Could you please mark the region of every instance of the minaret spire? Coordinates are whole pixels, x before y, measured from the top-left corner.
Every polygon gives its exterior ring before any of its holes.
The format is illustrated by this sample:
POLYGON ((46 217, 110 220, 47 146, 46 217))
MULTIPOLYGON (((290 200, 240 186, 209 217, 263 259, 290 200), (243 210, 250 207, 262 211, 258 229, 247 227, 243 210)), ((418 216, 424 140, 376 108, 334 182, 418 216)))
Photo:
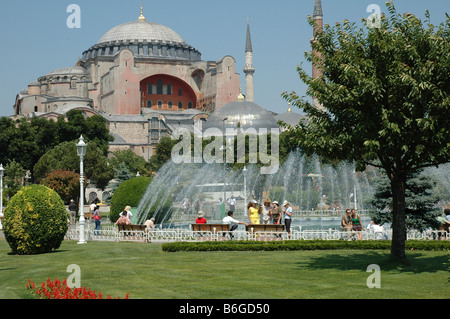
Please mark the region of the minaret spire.
POLYGON ((243 70, 245 74, 246 84, 246 100, 249 101, 253 102, 254 100, 254 91, 253 74, 255 70, 255 69, 252 63, 253 61, 253 55, 251 39, 249 22, 249 18, 247 18, 247 32, 246 36, 245 57, 245 65, 243 70))
MULTIPOLYGON (((323 16, 321 0, 314 0, 314 8, 313 17, 315 24, 315 26, 313 32, 313 36, 311 40, 311 45, 314 42, 317 36, 318 32, 322 31, 323 29, 323 16)), ((315 65, 313 63, 312 70, 312 75, 313 79, 321 77, 323 74, 321 70, 315 65)), ((313 105, 320 109, 323 109, 323 104, 322 106, 314 96, 313 99, 313 105)), ((312 51, 313 55, 320 58, 321 56, 320 52, 312 51)))

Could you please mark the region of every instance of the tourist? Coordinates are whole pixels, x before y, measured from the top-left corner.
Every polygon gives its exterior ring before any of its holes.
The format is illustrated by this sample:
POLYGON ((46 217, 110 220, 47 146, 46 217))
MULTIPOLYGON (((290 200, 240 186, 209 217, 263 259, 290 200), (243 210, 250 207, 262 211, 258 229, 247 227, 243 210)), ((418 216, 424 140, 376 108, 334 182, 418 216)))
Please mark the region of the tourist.
POLYGON ((341 231, 345 231, 347 234, 347 240, 350 240, 351 236, 352 224, 351 213, 350 209, 346 209, 345 215, 341 218, 341 228, 340 226, 341 231))
POLYGON ((126 216, 129 220, 131 223, 131 219, 133 215, 131 212, 131 208, 130 206, 126 206, 122 214, 126 213, 125 214, 126 216))
POLYGON ((204 217, 204 213, 201 211, 199 211, 197 215, 198 216, 195 222, 197 223, 195 224, 206 224, 207 222, 207 221, 204 217))
POLYGON ((252 200, 247 206, 248 211, 248 215, 250 223, 251 224, 260 224, 260 215, 259 217, 260 212, 258 208, 256 208, 257 202, 256 200, 252 200))
POLYGON ((377 220, 372 220, 367 227, 368 230, 372 230, 374 234, 374 239, 377 240, 385 239, 384 231, 384 227, 380 225, 379 224, 377 220))
POLYGON ((76 221, 77 211, 77 206, 74 201, 75 200, 71 199, 68 207, 70 216, 70 223, 74 225, 75 225, 76 221))
POLYGON ((234 195, 231 195, 231 196, 228 201, 229 205, 229 210, 234 212, 235 211, 236 199, 235 200, 234 195))
MULTIPOLYGON (((230 226, 230 232, 234 231, 238 226, 238 224, 243 224, 246 226, 250 225, 248 223, 239 221, 233 218, 233 216, 234 212, 230 210, 229 212, 228 210, 228 216, 224 217, 222 221, 224 225, 225 224, 229 224, 230 226)), ((230 233, 230 237, 233 238, 234 236, 230 233)), ((225 233, 224 234, 225 236, 225 233)))
POLYGON ((146 228, 145 228, 147 232, 151 230, 155 229, 156 225, 155 224, 155 218, 153 217, 149 219, 148 219, 144 224, 146 228))
POLYGON ((272 214, 272 218, 273 224, 281 224, 281 220, 282 212, 281 207, 280 209, 278 201, 274 201, 273 203, 272 214))
POLYGON ((262 212, 262 224, 270 224, 270 221, 272 217, 272 210, 271 203, 270 199, 266 199, 263 204, 261 212, 262 212))
POLYGON ((361 231, 363 230, 359 214, 357 214, 355 209, 352 209, 351 211, 352 225, 352 230, 356 232, 357 239, 360 240, 361 240, 361 231))
POLYGON ((292 207, 291 207, 289 202, 285 200, 283 203, 284 211, 283 209, 284 214, 286 230, 288 234, 289 239, 290 237, 290 227, 292 219, 293 214, 292 207))
POLYGON ((126 210, 122 212, 120 217, 119 218, 116 222, 117 225, 130 225, 131 223, 128 217, 127 216, 127 212, 126 210))
POLYGON ((448 238, 450 231, 450 209, 444 209, 444 211, 445 217, 438 217, 438 220, 441 224, 438 234, 440 240, 441 239, 448 238))
POLYGON ((96 206, 93 213, 93 217, 95 224, 94 235, 99 235, 99 233, 101 222, 101 217, 99 211, 99 207, 97 204, 96 206))

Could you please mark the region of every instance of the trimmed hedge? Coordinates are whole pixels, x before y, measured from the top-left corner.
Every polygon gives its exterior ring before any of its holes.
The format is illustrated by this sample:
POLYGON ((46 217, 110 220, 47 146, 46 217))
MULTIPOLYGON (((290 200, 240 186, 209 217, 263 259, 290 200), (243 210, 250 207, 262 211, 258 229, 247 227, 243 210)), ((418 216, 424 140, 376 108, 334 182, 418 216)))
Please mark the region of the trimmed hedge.
POLYGON ((121 183, 114 193, 111 199, 110 214, 109 218, 112 222, 116 222, 119 217, 120 213, 124 210, 126 206, 137 207, 145 193, 152 179, 151 177, 140 176, 132 178, 121 183))
POLYGON ((21 188, 11 199, 6 208, 3 221, 5 238, 12 250, 13 254, 35 254, 51 252, 54 249, 58 249, 63 240, 68 228, 68 215, 61 197, 52 189, 42 185, 33 185, 21 188))
MULTIPOLYGON (((189 251, 275 251, 279 250, 286 251, 309 250, 338 250, 349 249, 364 250, 368 249, 373 250, 389 250, 391 247, 391 241, 387 240, 365 241, 367 240, 357 241, 331 240, 299 240, 277 241, 233 241, 216 241, 194 242, 180 242, 166 243, 162 245, 162 250, 166 252, 189 251)), ((406 250, 450 250, 450 241, 436 241, 410 240, 406 242, 406 250)))

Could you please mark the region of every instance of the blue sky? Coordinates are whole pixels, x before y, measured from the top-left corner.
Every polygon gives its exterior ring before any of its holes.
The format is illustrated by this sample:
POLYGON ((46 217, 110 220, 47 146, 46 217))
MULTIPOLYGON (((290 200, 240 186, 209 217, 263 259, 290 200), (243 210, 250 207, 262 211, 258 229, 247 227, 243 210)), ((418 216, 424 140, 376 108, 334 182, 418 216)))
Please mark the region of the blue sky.
MULTIPOLYGON (((209 0, 176 0, 166 1, 142 0, 147 21, 159 23, 172 28, 189 44, 202 53, 202 60, 217 60, 226 55, 232 55, 237 61, 237 71, 241 76, 241 87, 245 94, 245 82, 243 70, 245 59, 245 37, 247 18, 249 16, 252 37, 255 93, 255 102, 273 112, 282 113, 287 110, 287 103, 280 97, 283 91, 295 91, 302 97, 306 89, 299 79, 296 68, 301 63, 306 70, 312 69, 304 59, 304 52, 310 49, 312 31, 307 23, 307 15, 312 14, 314 0, 229 0, 225 1, 209 0)), ((139 16, 140 0, 44 0, 40 1, 24 0, 20 1, 2 1, 0 8, 0 106, 0 117, 13 115, 13 106, 16 95, 31 82, 53 70, 74 65, 83 52, 97 42, 103 34, 116 25, 136 20, 139 16), (66 21, 70 14, 65 11, 72 2, 81 7, 81 29, 67 28, 66 21)), ((322 0, 324 22, 332 25, 345 19, 358 23, 371 14, 365 10, 371 4, 379 5, 382 12, 386 12, 385 0, 322 0)), ((426 9, 431 12, 431 22, 436 25, 445 20, 445 12, 450 13, 450 0, 394 0, 395 6, 400 13, 409 12, 423 18, 426 9)))

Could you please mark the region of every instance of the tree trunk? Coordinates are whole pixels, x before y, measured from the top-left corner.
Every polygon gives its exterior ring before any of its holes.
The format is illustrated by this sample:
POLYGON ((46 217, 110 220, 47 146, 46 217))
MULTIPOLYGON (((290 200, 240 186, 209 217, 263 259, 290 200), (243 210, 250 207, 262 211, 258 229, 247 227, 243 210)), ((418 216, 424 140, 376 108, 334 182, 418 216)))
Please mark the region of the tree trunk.
POLYGON ((405 212, 406 206, 406 177, 402 174, 395 174, 391 180, 391 185, 393 197, 393 210, 392 233, 391 253, 391 257, 404 261, 406 260, 405 250, 406 234, 406 216, 405 212))

